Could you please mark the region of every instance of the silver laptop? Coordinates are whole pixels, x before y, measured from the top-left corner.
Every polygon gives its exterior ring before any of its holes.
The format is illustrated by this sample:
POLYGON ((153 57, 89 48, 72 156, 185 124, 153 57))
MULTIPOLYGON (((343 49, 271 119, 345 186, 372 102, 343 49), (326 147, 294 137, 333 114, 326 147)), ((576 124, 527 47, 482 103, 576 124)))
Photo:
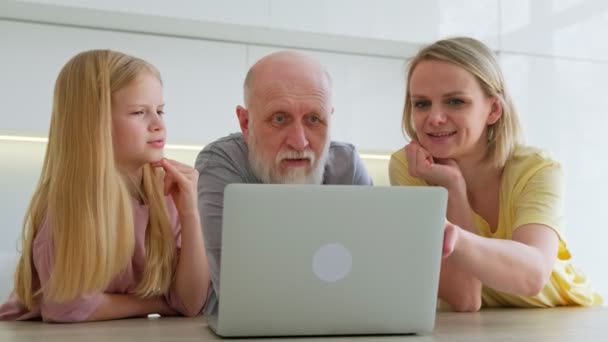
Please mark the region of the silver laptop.
POLYGON ((231 184, 225 188, 218 316, 209 321, 210 326, 218 335, 227 337, 250 336, 287 336, 430 333, 434 327, 443 234, 448 193, 440 187, 384 187, 333 185, 273 185, 231 184))

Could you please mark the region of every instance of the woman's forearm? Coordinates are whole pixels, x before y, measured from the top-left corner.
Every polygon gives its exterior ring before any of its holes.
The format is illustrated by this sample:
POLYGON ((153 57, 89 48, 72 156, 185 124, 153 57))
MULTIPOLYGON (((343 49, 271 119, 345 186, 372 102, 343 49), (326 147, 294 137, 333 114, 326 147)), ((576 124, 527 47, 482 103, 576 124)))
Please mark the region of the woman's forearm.
POLYGON ((454 251, 450 258, 458 267, 466 270, 487 286, 500 291, 527 296, 533 296, 539 293, 550 276, 550 269, 546 268, 543 254, 536 248, 517 241, 500 239, 485 238, 466 231, 461 231, 454 251))
MULTIPOLYGON (((450 305, 455 311, 478 311, 481 305, 481 295, 482 283, 467 269, 462 267, 450 256, 442 261, 439 288, 439 297, 450 305)), ((448 208, 447 217, 450 222, 461 227, 468 227, 472 232, 475 228, 474 223, 464 184, 457 184, 452 188, 448 190, 448 208)))

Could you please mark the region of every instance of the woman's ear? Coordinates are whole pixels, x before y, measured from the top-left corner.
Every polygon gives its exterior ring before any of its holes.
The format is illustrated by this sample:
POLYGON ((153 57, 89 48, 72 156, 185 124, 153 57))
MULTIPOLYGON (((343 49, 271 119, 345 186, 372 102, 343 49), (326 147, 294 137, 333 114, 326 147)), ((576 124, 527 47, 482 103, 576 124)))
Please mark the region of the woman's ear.
POLYGON ((503 112, 503 105, 501 99, 496 96, 494 96, 490 98, 491 104, 490 108, 490 112, 487 118, 486 124, 488 125, 492 125, 496 123, 502 116, 503 112))

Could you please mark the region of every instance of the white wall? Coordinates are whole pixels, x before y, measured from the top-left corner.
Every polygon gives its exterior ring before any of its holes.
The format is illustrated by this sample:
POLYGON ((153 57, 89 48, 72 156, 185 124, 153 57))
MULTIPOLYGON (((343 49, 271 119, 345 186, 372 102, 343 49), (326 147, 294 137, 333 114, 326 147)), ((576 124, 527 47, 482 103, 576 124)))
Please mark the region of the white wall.
MULTIPOLYGON (((608 97, 604 95, 604 80, 608 79, 608 39, 608 3, 601 0, 473 0, 460 1, 354 0, 239 0, 217 1, 203 0, 159 1, 36 0, 0 3, 0 91, 3 109, 0 113, 0 134, 45 136, 48 128, 52 85, 60 67, 76 52, 92 48, 113 48, 143 57, 159 67, 165 80, 169 143, 204 144, 228 132, 238 130, 233 108, 241 101, 241 83, 248 66, 261 56, 280 47, 293 47, 310 51, 327 65, 335 80, 334 138, 353 142, 363 151, 375 151, 385 154, 405 144, 399 128, 403 94, 403 61, 420 45, 448 35, 466 34, 481 39, 498 52, 511 91, 522 117, 528 142, 547 149, 564 164, 566 175, 566 235, 577 264, 590 275, 596 288, 608 297, 608 275, 599 262, 608 258, 608 250, 599 245, 607 238, 608 211, 604 209, 603 194, 608 193, 608 183, 601 178, 608 173, 608 163, 603 156, 606 144, 603 137, 608 127, 608 97)), ((0 145, 2 165, 0 172, 0 208, 4 221, 0 252, 13 251, 23 212, 37 176, 42 149, 25 143, 0 145)), ((381 184, 386 181, 385 162, 368 160, 381 184)), ((196 154, 182 153, 180 157, 187 160, 196 154)))

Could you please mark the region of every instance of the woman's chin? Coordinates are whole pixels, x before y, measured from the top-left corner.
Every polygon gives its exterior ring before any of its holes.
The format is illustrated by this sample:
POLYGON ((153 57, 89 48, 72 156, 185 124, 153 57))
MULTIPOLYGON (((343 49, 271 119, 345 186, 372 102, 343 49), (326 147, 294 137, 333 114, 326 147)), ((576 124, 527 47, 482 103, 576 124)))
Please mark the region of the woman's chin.
POLYGON ((429 150, 429 152, 434 159, 449 159, 453 158, 453 153, 449 152, 451 151, 435 150, 429 150))

